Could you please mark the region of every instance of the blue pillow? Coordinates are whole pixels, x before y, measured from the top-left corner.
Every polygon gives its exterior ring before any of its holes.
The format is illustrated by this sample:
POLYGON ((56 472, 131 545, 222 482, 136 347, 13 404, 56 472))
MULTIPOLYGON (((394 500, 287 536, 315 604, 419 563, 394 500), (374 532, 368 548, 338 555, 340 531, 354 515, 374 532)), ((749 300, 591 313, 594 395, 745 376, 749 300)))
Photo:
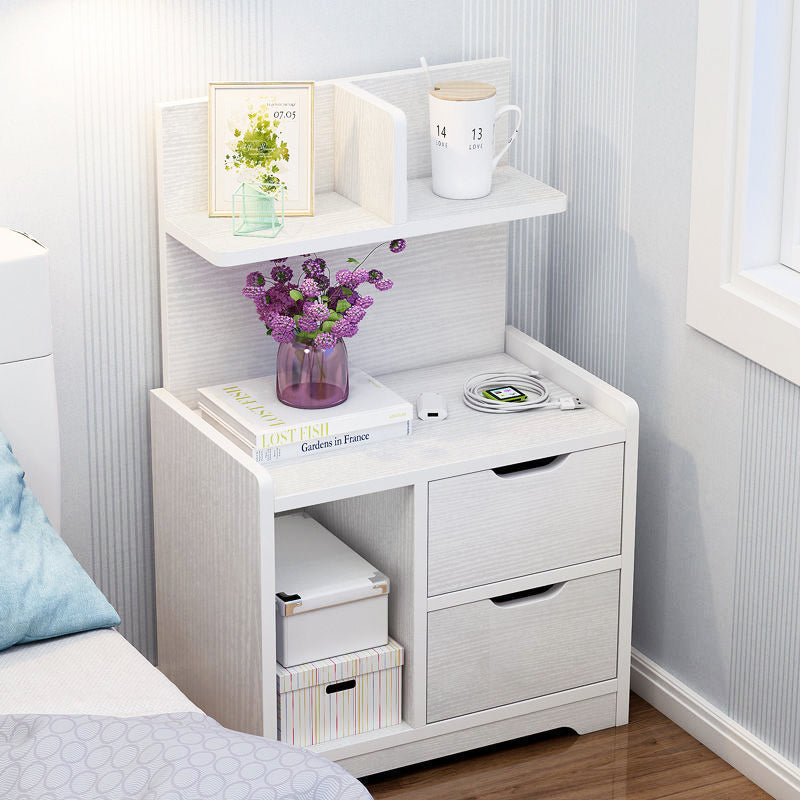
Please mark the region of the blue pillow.
POLYGON ((0 431, 0 651, 13 645, 98 628, 105 628, 121 624, 119 616, 74 557, 69 549, 50 524, 40 504, 24 483, 24 473, 12 452, 8 439, 0 431))

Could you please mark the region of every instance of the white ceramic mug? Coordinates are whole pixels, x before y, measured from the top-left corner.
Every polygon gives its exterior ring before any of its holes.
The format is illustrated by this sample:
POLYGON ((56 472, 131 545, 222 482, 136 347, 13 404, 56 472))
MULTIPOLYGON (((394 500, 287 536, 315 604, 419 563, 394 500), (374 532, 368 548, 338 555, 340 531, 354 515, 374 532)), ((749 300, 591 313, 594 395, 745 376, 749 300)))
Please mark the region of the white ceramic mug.
POLYGON ((450 81, 436 84, 429 94, 432 183, 433 192, 442 197, 454 199, 471 199, 487 196, 491 192, 492 174, 500 159, 517 137, 522 115, 521 109, 515 105, 505 105, 496 110, 496 88, 488 83, 469 81, 450 81), (502 150, 495 156, 494 126, 498 118, 506 112, 515 112, 516 118, 511 135, 502 150))

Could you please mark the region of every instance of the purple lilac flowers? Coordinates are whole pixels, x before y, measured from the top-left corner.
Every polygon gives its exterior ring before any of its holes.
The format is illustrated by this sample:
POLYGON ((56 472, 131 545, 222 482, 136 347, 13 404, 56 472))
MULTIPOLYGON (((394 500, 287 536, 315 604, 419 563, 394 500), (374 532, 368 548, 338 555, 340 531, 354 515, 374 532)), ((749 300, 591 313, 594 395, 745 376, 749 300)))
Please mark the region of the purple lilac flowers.
POLYGON ((313 254, 303 254, 297 282, 292 282, 294 271, 287 263, 287 258, 273 260, 268 279, 260 271, 250 272, 241 293, 254 301, 259 318, 265 325, 268 333, 278 343, 298 341, 320 349, 332 348, 341 339, 354 336, 358 333, 359 325, 374 302, 374 297, 356 291, 361 287, 368 289, 370 285, 380 292, 392 288, 393 284, 379 269, 368 270, 362 266, 375 250, 387 244, 391 253, 401 253, 406 247, 406 240, 398 239, 375 246, 361 261, 354 258, 347 259, 355 267, 338 269, 335 274, 336 283, 332 284, 329 270, 325 260, 313 254))
POLYGON ((310 258, 302 263, 302 270, 306 276, 316 279, 322 277, 325 273, 326 262, 323 259, 314 257, 316 258, 310 258))
MULTIPOLYGON (((286 267, 283 263, 279 263, 279 259, 273 262, 274 265, 270 273, 272 280, 281 283, 287 283, 294 276, 291 268, 286 267)), ((261 276, 262 281, 261 285, 263 285, 263 276, 259 273, 251 273, 251 275, 261 276)))
POLYGON ((306 278, 299 284, 299 289, 306 298, 316 298, 319 294, 319 288, 316 281, 311 278, 306 278))
POLYGON ((336 343, 336 339, 331 332, 320 332, 315 339, 315 346, 320 349, 328 349, 334 347, 336 343))
POLYGON ((295 325, 294 321, 291 317, 278 315, 273 320, 272 335, 276 342, 282 343, 294 341, 295 336, 295 325))

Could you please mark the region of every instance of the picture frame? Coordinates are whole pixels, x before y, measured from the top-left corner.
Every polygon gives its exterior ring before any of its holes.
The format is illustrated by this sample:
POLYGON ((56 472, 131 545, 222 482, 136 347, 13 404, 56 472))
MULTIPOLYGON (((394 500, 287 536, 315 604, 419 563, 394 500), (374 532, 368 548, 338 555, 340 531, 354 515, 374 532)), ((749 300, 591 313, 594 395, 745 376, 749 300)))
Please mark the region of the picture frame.
POLYGON ((243 182, 251 184, 268 193, 284 190, 284 216, 313 216, 313 154, 314 82, 246 82, 242 83, 209 83, 209 217, 232 217, 233 193, 243 182))

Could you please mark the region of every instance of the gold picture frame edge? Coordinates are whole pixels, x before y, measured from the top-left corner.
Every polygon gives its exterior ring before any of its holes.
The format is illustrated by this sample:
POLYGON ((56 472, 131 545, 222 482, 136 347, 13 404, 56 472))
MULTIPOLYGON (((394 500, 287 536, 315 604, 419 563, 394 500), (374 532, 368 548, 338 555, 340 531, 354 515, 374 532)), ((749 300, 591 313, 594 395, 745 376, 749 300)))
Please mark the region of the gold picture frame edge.
POLYGON ((314 184, 315 163, 314 150, 315 106, 314 102, 315 90, 315 81, 235 81, 233 82, 209 82, 208 97, 208 218, 232 218, 232 213, 213 211, 212 172, 212 152, 213 88, 218 87, 236 87, 301 86, 309 88, 309 115, 310 121, 308 143, 309 175, 308 182, 309 209, 284 211, 283 217, 303 217, 314 216, 314 201, 315 197, 314 184))

